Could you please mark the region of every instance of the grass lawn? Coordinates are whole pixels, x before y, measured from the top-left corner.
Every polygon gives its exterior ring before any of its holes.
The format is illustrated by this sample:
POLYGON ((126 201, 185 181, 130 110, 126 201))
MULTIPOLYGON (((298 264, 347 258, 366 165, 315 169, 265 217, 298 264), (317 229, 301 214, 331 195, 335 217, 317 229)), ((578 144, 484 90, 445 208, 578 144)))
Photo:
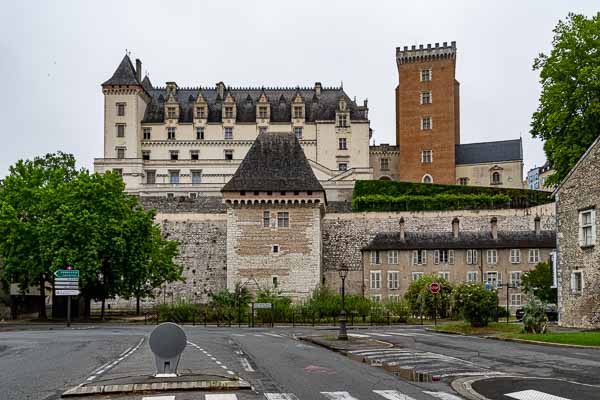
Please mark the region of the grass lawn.
POLYGON ((500 334, 497 336, 504 337, 540 341, 553 343, 568 344, 591 346, 600 346, 600 331, 594 332, 564 332, 560 333, 552 332, 545 334, 525 334, 521 333, 509 334, 500 334))
POLYGON ((508 324, 500 322, 498 323, 492 322, 486 327, 481 327, 477 328, 473 327, 467 322, 462 322, 458 323, 451 323, 441 324, 436 327, 431 328, 441 332, 460 333, 470 335, 488 335, 500 333, 512 333, 516 334, 521 332, 522 328, 522 325, 517 323, 510 323, 508 324))

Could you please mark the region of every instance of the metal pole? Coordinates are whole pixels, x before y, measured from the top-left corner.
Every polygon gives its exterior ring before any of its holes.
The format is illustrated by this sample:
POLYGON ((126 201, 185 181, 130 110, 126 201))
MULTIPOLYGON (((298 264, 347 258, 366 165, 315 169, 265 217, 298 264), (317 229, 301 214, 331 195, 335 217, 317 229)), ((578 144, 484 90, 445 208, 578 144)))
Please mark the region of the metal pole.
POLYGON ((71 325, 71 296, 67 296, 67 327, 70 327, 71 325))
POLYGON ((345 277, 342 277, 342 308, 340 316, 340 331, 338 336, 338 340, 348 340, 346 325, 346 321, 345 300, 345 277))
POLYGON ((507 282, 506 287, 506 309, 507 313, 506 318, 506 322, 508 325, 509 321, 509 317, 510 315, 509 308, 509 288, 510 286, 507 282))
POLYGON ((238 292, 238 328, 241 328, 241 287, 238 292))
POLYGON ((437 298, 437 294, 438 293, 434 294, 434 326, 437 326, 437 308, 438 310, 437 303, 438 303, 437 298))
POLYGON ((252 304, 252 326, 250 327, 254 328, 255 324, 254 317, 254 301, 252 304))

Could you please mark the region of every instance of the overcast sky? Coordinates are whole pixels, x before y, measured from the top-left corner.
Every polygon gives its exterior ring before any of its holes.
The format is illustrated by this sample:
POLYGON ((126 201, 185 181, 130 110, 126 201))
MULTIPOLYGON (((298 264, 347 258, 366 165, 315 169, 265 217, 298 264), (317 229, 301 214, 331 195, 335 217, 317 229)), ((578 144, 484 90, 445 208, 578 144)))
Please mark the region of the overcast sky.
POLYGON ((343 85, 349 96, 369 100, 370 117, 376 143, 395 143, 394 89, 397 84, 395 47, 456 40, 458 49, 457 75, 460 85, 462 143, 523 138, 526 170, 545 161, 541 142, 530 137, 529 125, 532 112, 537 108, 539 92, 538 74, 530 69, 536 54, 550 50, 553 26, 570 11, 591 15, 598 11, 598 1, 432 1, 255 1, 36 1, 5 1, 0 12, 0 71, 3 87, 0 103, 0 116, 5 126, 0 133, 4 145, 0 147, 0 177, 8 173, 8 166, 18 160, 59 150, 74 153, 80 166, 92 168, 94 157, 103 157, 103 97, 100 84, 111 76, 127 49, 133 58, 140 58, 154 85, 175 81, 180 86, 211 86, 220 80, 231 86, 312 86, 316 80, 327 86, 343 85))

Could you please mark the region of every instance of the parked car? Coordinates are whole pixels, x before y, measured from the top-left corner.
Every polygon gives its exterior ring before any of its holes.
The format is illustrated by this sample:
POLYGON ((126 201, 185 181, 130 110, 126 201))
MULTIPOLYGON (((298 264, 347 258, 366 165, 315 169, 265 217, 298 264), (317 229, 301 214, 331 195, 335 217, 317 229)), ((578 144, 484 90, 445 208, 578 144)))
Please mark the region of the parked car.
MULTIPOLYGON (((548 321, 558 321, 558 312, 556 306, 557 305, 547 305, 546 308, 545 312, 548 319, 548 321)), ((522 321, 523 318, 525 314, 524 308, 518 308, 515 313, 517 320, 522 321)))

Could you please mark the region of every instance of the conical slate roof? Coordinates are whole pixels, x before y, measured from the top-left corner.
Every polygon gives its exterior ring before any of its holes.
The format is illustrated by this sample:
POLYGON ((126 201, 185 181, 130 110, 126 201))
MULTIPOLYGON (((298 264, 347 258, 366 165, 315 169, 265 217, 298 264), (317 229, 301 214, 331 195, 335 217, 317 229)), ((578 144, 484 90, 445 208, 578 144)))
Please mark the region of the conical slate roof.
POLYGON ((119 65, 111 78, 101 85, 141 85, 136 76, 136 72, 134 67, 128 55, 125 55, 123 59, 119 65))
POLYGON ((142 81, 142 85, 147 92, 148 92, 153 89, 152 83, 151 82, 148 76, 146 75, 142 81))
POLYGON ((324 191, 313 171, 298 140, 293 133, 260 133, 232 178, 223 188, 221 192, 258 191, 310 191, 315 192, 324 191))

